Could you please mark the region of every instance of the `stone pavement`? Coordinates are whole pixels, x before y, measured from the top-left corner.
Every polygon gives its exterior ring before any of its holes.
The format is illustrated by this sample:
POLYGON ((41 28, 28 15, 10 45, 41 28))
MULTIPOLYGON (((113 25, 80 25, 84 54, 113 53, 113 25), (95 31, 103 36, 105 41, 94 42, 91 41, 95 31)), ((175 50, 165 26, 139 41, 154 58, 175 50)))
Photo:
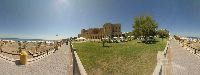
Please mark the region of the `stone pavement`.
POLYGON ((168 75, 200 75, 200 59, 197 55, 193 54, 187 50, 181 47, 179 43, 177 41, 173 40, 172 41, 171 39, 170 44, 171 49, 169 49, 170 51, 171 52, 167 55, 171 55, 171 59, 169 60, 171 60, 170 65, 171 63, 171 74, 168 75))
POLYGON ((69 46, 65 45, 63 45, 59 50, 52 54, 36 62, 26 65, 27 66, 21 65, 17 65, 14 63, 8 62, 4 60, 0 59, 0 75, 72 75, 71 73, 67 73, 70 72, 70 67, 66 65, 71 63, 68 60, 67 56, 69 56, 68 52, 70 52, 70 50, 69 46))

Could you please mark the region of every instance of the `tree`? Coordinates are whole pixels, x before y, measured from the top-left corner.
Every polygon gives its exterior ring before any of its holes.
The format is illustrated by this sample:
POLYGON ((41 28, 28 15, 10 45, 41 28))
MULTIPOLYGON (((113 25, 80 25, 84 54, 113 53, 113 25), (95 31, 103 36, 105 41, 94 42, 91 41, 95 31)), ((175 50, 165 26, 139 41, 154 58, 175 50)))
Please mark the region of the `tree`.
POLYGON ((0 52, 2 52, 2 49, 3 45, 4 44, 0 43, 0 52))
POLYGON ((21 42, 18 42, 18 46, 22 47, 21 46, 21 42))
POLYGON ((102 46, 105 47, 105 43, 107 42, 107 39, 101 39, 102 43, 102 46))
POLYGON ((58 50, 58 49, 59 44, 57 40, 54 44, 54 49, 57 50, 58 50))
POLYGON ((42 42, 38 42, 38 44, 37 42, 35 48, 34 53, 38 52, 40 47, 41 47, 42 42))
POLYGON ((102 42, 103 47, 105 47, 105 45, 106 41, 104 39, 102 42))
POLYGON ((20 54, 22 50, 21 46, 21 42, 18 42, 19 47, 18 48, 20 54))
POLYGON ((43 42, 38 42, 37 44, 38 48, 41 47, 42 43, 43 42))
POLYGON ((45 48, 47 46, 47 42, 45 40, 44 44, 45 48))
POLYGON ((157 32, 156 31, 158 27, 158 23, 152 18, 154 17, 148 16, 140 16, 136 17, 134 22, 133 27, 134 28, 133 33, 136 38, 140 37, 144 37, 146 40, 146 38, 151 36, 155 36, 157 32))
POLYGON ((166 29, 159 29, 161 30, 157 30, 159 31, 157 32, 159 37, 162 38, 162 41, 164 37, 165 38, 169 37, 169 31, 166 29))
POLYGON ((34 54, 38 51, 39 47, 37 46, 35 46, 34 54))
POLYGON ((54 54, 57 49, 58 51, 58 46, 60 45, 56 44, 55 43, 54 50, 55 48, 54 54))
POLYGON ((27 47, 27 43, 23 43, 23 49, 25 49, 26 51, 27 47))

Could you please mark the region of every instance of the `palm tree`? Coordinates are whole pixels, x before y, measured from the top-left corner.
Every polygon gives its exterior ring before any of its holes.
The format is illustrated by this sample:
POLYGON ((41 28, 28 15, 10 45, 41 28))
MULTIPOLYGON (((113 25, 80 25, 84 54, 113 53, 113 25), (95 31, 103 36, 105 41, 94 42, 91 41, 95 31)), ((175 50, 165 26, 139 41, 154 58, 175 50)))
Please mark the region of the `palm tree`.
POLYGON ((37 44, 35 48, 35 52, 39 51, 38 50, 41 46, 41 42, 37 43, 37 44))
POLYGON ((59 44, 57 42, 54 46, 55 50, 59 50, 58 49, 59 44))
POLYGON ((0 46, 0 50, 2 53, 2 48, 3 44, 1 42, 0 46))
POLYGON ((23 45, 23 47, 26 51, 27 46, 25 42, 23 45))
POLYGON ((37 48, 41 47, 42 42, 39 42, 37 46, 39 47, 37 48))
POLYGON ((46 48, 47 45, 47 42, 45 40, 44 44, 46 48))
POLYGON ((18 48, 20 54, 22 50, 21 46, 21 43, 19 42, 18 43, 19 47, 18 48))
POLYGON ((19 52, 20 54, 22 50, 22 48, 21 47, 18 48, 19 52))
POLYGON ((37 46, 36 45, 34 53, 36 53, 37 52, 39 47, 37 46))
POLYGON ((61 48, 61 42, 60 42, 58 44, 61 48))
POLYGON ((21 46, 21 44, 22 43, 18 42, 18 46, 21 46))

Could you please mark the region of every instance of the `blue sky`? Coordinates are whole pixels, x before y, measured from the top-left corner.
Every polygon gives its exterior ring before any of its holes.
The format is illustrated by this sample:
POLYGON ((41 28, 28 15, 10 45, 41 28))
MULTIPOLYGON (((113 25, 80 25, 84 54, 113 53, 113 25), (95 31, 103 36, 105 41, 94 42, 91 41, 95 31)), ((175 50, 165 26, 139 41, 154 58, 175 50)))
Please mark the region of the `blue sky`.
POLYGON ((159 28, 166 28, 172 32, 170 33, 191 36, 200 36, 200 22, 200 0, 0 0, 0 37, 8 37, 31 38, 53 39, 58 38, 64 38, 72 36, 77 36, 78 33, 80 33, 80 29, 85 28, 97 27, 101 27, 105 23, 109 22, 114 23, 121 23, 123 32, 131 31, 133 30, 132 25, 134 21, 134 17, 142 15, 152 15, 159 24, 159 28), (54 36, 58 34, 60 36, 54 36))

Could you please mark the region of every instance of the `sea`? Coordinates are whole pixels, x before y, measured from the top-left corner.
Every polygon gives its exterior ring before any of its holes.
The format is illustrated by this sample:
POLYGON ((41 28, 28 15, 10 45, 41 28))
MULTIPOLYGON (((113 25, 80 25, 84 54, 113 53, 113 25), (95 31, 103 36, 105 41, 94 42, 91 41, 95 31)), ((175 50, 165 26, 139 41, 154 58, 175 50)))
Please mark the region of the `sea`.
POLYGON ((190 39, 195 39, 200 40, 200 38, 198 37, 186 37, 190 39))

